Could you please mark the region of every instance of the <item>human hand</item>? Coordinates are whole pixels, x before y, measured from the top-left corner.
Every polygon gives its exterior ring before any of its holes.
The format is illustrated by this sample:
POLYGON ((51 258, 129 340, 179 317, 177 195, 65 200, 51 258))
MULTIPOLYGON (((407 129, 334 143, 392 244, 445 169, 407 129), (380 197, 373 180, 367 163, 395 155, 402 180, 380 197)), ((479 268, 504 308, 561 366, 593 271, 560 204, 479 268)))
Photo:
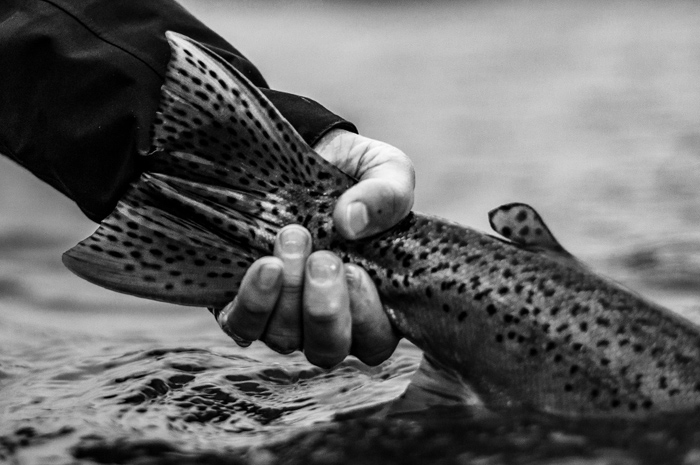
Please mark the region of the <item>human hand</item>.
MULTIPOLYGON (((333 367, 351 353, 369 365, 379 364, 391 355, 399 341, 383 309, 375 286, 366 271, 354 264, 343 264, 338 256, 328 251, 312 252, 311 234, 301 226, 291 225, 282 229, 276 239, 273 256, 263 257, 251 265, 243 279, 237 298, 217 314, 217 320, 224 331, 242 347, 259 338, 278 353, 289 353, 302 348, 309 362, 322 367, 333 367)), ((336 205, 333 216, 336 228, 349 240, 365 237, 390 228, 409 212, 413 201, 414 176, 412 164, 403 152, 387 144, 345 131, 332 130, 313 147, 319 154, 361 181, 341 195, 336 205)))

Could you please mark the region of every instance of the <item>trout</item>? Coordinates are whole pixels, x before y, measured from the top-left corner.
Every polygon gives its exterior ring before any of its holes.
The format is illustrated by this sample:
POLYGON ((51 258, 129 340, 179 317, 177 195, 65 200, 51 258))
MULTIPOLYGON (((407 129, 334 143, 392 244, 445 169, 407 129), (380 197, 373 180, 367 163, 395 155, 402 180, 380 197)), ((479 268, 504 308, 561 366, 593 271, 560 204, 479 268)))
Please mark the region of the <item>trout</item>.
POLYGON ((147 168, 95 233, 64 254, 63 263, 79 276, 108 289, 175 304, 222 307, 233 299, 246 269, 258 258, 272 253, 275 235, 283 226, 298 222, 311 232, 315 249, 327 249, 364 268, 374 280, 387 314, 397 330, 440 366, 457 374, 478 394, 486 406, 497 408, 519 407, 561 415, 585 417, 647 417, 653 414, 694 411, 700 404, 700 334, 697 327, 676 314, 592 273, 561 247, 535 210, 524 204, 507 204, 490 212, 491 225, 500 238, 432 216, 412 212, 391 230, 367 239, 347 241, 334 228, 331 213, 340 194, 357 182, 315 153, 255 86, 214 52, 184 36, 168 32, 171 56, 152 133, 152 149, 146 158, 147 168))

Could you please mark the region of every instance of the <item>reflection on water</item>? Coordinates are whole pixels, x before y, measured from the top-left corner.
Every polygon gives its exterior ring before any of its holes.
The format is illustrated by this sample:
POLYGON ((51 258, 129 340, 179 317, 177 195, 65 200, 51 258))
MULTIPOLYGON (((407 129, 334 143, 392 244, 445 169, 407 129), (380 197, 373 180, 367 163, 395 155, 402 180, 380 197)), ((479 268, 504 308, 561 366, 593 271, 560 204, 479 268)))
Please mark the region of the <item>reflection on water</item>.
MULTIPOLYGON (((310 96, 357 123, 363 133, 401 146, 415 161, 418 179, 416 208, 487 230, 486 211, 500 204, 519 200, 535 205, 565 247, 596 268, 697 321, 700 304, 700 59, 700 5, 690 1, 540 2, 249 2, 189 0, 186 5, 256 62, 274 87, 310 96)), ((330 373, 308 365, 300 354, 283 358, 256 344, 244 351, 227 342, 205 310, 174 307, 110 293, 75 278, 60 265, 60 254, 95 228, 69 203, 9 162, 0 159, 0 459, 16 463, 293 463, 700 463, 696 419, 667 420, 650 425, 571 422, 523 414, 487 420, 459 411, 436 411, 410 417, 377 418, 372 412, 401 393, 421 354, 408 344, 402 344, 392 360, 374 369, 349 360, 330 373)))

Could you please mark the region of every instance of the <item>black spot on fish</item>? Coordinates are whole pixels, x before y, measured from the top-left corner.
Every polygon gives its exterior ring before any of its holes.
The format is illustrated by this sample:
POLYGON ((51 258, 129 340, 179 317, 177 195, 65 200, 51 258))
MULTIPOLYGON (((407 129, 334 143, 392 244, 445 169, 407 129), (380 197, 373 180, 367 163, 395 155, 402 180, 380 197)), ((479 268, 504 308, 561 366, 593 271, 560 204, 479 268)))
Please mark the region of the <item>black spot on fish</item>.
POLYGON ((489 288, 490 289, 486 289, 474 295, 474 300, 480 301, 481 300, 485 297, 486 297, 494 290, 489 288))

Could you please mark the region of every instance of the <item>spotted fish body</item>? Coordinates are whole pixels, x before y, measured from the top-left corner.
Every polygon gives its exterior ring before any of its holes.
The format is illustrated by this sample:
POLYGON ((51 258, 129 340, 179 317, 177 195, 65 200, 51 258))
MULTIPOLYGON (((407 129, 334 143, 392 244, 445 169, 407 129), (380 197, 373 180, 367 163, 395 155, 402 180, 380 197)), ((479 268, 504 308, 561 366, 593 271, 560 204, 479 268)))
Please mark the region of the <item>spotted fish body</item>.
POLYGON ((356 182, 314 153, 258 90, 219 57, 184 36, 168 33, 172 54, 153 131, 153 149, 148 159, 148 168, 96 232, 64 255, 64 262, 73 272, 104 287, 143 297, 184 305, 223 306, 234 297, 246 268, 257 258, 271 253, 275 235, 285 224, 300 223, 311 231, 316 249, 329 249, 365 268, 376 284, 388 314, 397 329, 438 364, 466 379, 489 407, 517 406, 565 415, 645 417, 653 413, 691 411, 700 406, 700 338, 698 328, 669 311, 587 271, 559 245, 534 210, 523 204, 507 205, 491 212, 492 227, 511 240, 504 240, 434 217, 412 213, 390 231, 366 240, 345 241, 333 227, 331 214, 338 196, 356 182))

